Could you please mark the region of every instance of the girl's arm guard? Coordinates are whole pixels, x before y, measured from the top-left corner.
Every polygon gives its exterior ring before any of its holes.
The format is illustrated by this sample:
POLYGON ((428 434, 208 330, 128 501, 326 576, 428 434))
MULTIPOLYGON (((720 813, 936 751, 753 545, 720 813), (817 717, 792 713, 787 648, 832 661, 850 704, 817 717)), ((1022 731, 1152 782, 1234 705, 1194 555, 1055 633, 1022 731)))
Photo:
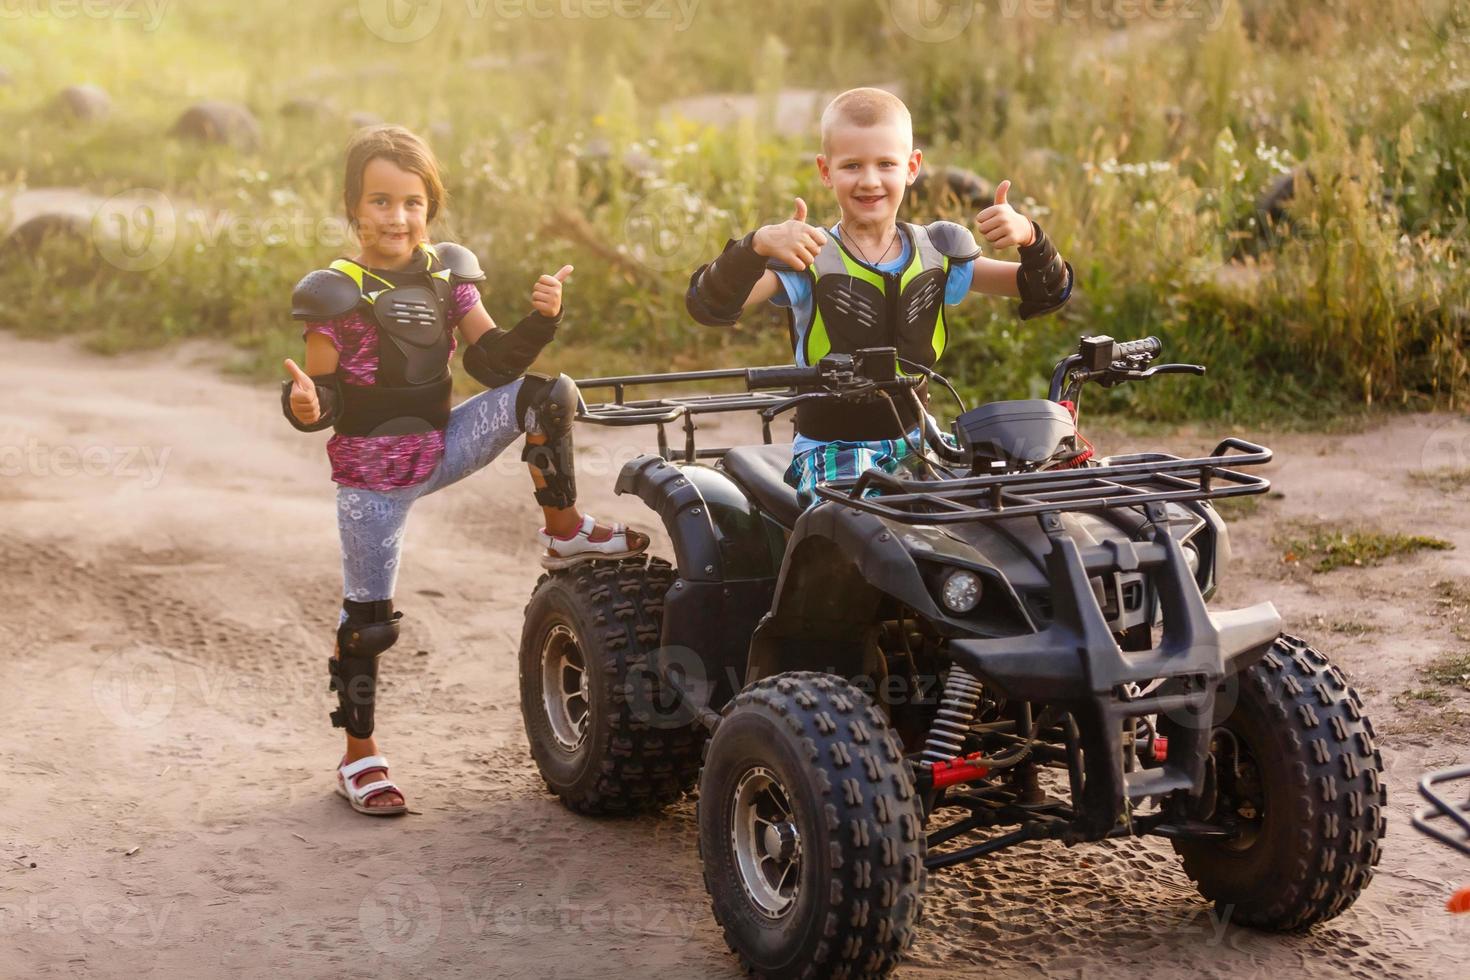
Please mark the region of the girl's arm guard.
POLYGON ((334 373, 310 376, 315 385, 319 404, 320 416, 314 423, 303 423, 296 417, 291 407, 290 398, 293 387, 293 381, 282 381, 282 390, 281 401, 283 413, 292 426, 301 432, 314 432, 330 427, 335 423, 341 412, 341 400, 338 385, 337 375, 334 373))
POLYGON ((508 331, 492 328, 465 349, 464 366, 471 377, 490 388, 500 387, 522 376, 531 365, 544 347, 554 338, 557 327, 561 321, 561 313, 554 318, 549 318, 534 310, 508 331))

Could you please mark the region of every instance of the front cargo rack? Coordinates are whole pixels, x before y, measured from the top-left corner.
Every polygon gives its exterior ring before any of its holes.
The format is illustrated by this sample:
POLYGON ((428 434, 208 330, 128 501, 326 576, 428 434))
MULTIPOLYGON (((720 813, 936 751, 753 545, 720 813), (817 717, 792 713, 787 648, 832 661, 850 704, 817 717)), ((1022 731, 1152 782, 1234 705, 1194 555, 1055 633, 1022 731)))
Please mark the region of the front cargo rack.
POLYGON ((816 496, 895 521, 912 524, 944 524, 1008 518, 1059 511, 1081 511, 1140 506, 1157 502, 1202 500, 1264 493, 1271 487, 1268 479, 1239 472, 1234 467, 1266 464, 1273 458, 1270 449, 1233 437, 1223 440, 1209 456, 1186 458, 1160 453, 1141 453, 1110 457, 1108 465, 935 480, 901 477, 871 469, 854 479, 836 480, 816 486, 816 496))

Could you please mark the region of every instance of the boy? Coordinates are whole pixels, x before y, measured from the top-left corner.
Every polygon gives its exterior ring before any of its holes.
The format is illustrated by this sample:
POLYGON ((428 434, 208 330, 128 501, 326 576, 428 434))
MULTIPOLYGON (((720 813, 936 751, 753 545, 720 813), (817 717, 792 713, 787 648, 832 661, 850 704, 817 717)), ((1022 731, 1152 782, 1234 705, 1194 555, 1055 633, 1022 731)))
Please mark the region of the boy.
MULTIPOLYGON (((931 369, 947 345, 945 310, 971 292, 1020 298, 1022 320, 1052 312, 1068 301, 1074 274, 1036 223, 1021 216, 1006 202, 1009 180, 998 185, 994 205, 977 214, 977 227, 993 248, 1020 247, 1020 263, 983 258, 973 233, 959 224, 941 221, 921 227, 895 220, 906 189, 918 176, 923 153, 913 147, 911 116, 900 99, 880 89, 857 88, 840 94, 826 107, 821 120, 822 153, 815 158, 823 184, 833 190, 842 218, 826 232, 805 222, 807 207, 799 197, 790 220, 760 227, 693 274, 685 303, 694 319, 709 325, 732 325, 744 310, 767 301, 789 309, 796 364, 813 365, 828 353, 850 353, 866 347, 895 346, 899 357, 931 369)), ((921 423, 907 399, 894 399, 905 431, 897 429, 887 400, 855 405, 818 401, 798 406, 792 464, 786 475, 804 505, 811 502, 817 482, 853 477, 873 466, 893 473, 922 450, 921 423)))

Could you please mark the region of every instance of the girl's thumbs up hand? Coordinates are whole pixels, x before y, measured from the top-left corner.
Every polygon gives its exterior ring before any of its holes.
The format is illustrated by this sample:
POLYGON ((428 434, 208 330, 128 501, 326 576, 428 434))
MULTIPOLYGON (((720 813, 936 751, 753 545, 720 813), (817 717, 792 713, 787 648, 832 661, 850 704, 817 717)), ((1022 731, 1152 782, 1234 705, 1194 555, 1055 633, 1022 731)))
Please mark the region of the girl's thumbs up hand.
POLYGON ((1031 221, 1020 214, 1006 201, 1011 184, 1010 180, 1003 180, 996 188, 993 205, 981 211, 976 218, 978 229, 992 247, 1001 249, 1012 246, 1023 247, 1032 243, 1035 235, 1031 221))
POLYGON ((312 424, 320 418, 320 406, 315 383, 292 359, 286 358, 284 362, 285 367, 292 380, 292 386, 290 394, 290 404, 292 412, 302 424, 312 424))
POLYGON ((567 280, 573 271, 573 265, 565 265, 553 275, 541 275, 532 289, 532 306, 536 311, 549 318, 554 318, 559 314, 562 304, 563 283, 567 280))

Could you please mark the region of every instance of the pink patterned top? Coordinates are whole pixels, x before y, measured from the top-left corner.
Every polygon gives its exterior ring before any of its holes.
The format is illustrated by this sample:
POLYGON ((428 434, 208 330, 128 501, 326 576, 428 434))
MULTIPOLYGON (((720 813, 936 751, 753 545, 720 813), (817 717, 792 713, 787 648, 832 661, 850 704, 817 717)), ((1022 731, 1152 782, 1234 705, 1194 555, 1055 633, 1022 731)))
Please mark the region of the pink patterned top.
MULTIPOLYGON (((414 486, 428 479, 444 454, 444 431, 438 430, 425 433, 382 436, 348 436, 335 433, 326 444, 332 471, 332 480, 339 485, 377 491, 391 490, 414 486)), ((376 326, 358 310, 343 317, 306 323, 302 339, 315 331, 330 339, 339 356, 339 374, 342 384, 372 385, 378 366, 378 335, 376 326)), ((476 286, 463 282, 456 287, 446 313, 449 326, 454 329, 480 299, 476 286)), ((405 273, 374 269, 370 270, 395 284, 404 280, 405 273)), ((451 359, 458 342, 451 335, 450 353, 451 359)))

